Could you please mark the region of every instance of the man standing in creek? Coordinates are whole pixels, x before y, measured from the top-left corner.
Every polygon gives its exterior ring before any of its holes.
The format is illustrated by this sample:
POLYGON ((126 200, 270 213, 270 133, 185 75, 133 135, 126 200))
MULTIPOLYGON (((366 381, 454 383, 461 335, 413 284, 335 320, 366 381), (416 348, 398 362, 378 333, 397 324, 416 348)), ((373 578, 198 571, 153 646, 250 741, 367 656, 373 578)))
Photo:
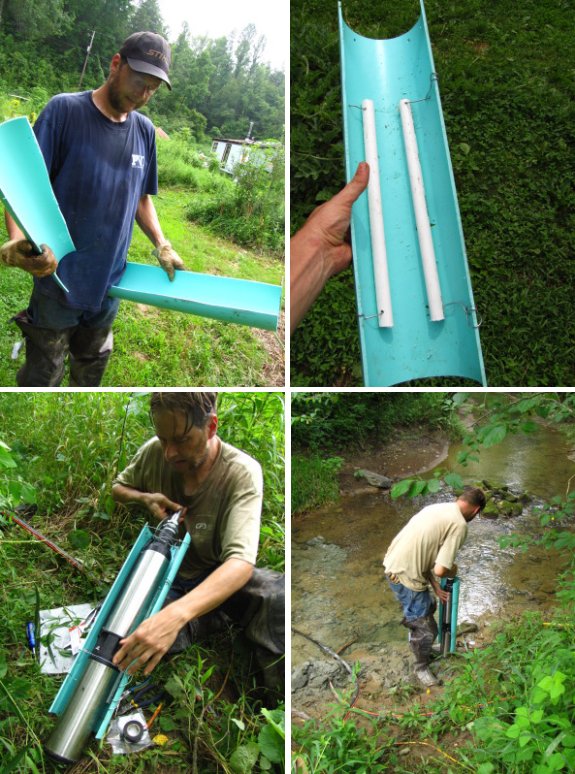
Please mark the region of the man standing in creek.
POLYGON ((429 667, 433 645, 438 633, 438 627, 433 615, 436 608, 436 602, 429 589, 430 585, 440 601, 447 602, 448 594, 442 590, 437 578, 456 576, 457 568, 455 558, 467 535, 468 524, 485 506, 486 500, 483 491, 477 488, 467 488, 454 502, 429 505, 413 516, 392 541, 383 560, 384 569, 391 589, 403 608, 402 624, 409 629, 409 643, 415 658, 414 672, 416 676, 426 688, 440 683, 429 667))

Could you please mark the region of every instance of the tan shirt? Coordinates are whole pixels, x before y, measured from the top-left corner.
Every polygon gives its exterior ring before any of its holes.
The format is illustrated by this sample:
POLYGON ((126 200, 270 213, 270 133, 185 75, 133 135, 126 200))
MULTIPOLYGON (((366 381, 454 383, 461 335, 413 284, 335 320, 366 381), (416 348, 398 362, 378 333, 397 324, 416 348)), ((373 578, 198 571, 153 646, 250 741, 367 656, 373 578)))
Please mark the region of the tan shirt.
POLYGON ((261 468, 258 462, 243 452, 222 441, 215 463, 199 489, 191 495, 184 495, 181 476, 166 463, 159 439, 155 437, 140 448, 128 467, 113 481, 144 492, 161 493, 170 499, 188 507, 185 519, 185 529, 191 534, 191 543, 178 573, 185 578, 194 578, 207 570, 211 570, 228 559, 236 557, 255 565, 259 540, 261 511, 263 495, 263 480, 261 468))
POLYGON ((448 569, 453 566, 457 552, 466 538, 468 526, 456 502, 434 504, 426 507, 414 516, 410 520, 397 535, 390 545, 383 561, 386 573, 394 573, 403 585, 415 591, 424 591, 430 583, 425 576, 437 563, 448 569))

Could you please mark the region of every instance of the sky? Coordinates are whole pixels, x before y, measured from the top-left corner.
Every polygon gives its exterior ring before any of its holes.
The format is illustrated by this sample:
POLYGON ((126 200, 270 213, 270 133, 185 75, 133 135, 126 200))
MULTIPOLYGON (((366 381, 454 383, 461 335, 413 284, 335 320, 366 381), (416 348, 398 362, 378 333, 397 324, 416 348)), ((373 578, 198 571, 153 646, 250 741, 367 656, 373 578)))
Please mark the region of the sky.
POLYGON ((173 42, 180 32, 183 21, 188 21, 191 37, 206 36, 211 38, 226 37, 233 31, 241 32, 247 25, 253 23, 256 27, 258 38, 263 35, 266 39, 266 46, 261 58, 275 69, 286 69, 288 60, 289 34, 289 0, 211 0, 157 0, 162 16, 169 29, 169 39, 173 42))

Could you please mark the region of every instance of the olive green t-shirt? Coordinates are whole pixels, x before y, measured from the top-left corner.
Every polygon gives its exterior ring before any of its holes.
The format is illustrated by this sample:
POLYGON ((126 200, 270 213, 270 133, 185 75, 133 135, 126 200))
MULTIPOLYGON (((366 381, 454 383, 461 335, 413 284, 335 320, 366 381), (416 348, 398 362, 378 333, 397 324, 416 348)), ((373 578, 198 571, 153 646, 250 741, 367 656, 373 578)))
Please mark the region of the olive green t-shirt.
POLYGON ((424 591, 430 583, 425 576, 437 563, 448 569, 453 566, 457 552, 466 538, 468 526, 456 502, 434 504, 424 508, 414 516, 410 520, 396 536, 390 545, 383 561, 386 572, 396 574, 403 585, 415 591, 424 591))
POLYGON ((140 448, 127 468, 117 476, 114 482, 145 492, 160 493, 177 503, 187 506, 185 529, 191 534, 191 543, 178 573, 184 578, 190 579, 212 569, 231 558, 238 558, 255 565, 258 547, 263 490, 263 480, 261 468, 258 462, 245 453, 221 441, 219 453, 213 466, 205 480, 193 495, 184 495, 181 475, 166 464, 159 439, 154 437, 140 448))

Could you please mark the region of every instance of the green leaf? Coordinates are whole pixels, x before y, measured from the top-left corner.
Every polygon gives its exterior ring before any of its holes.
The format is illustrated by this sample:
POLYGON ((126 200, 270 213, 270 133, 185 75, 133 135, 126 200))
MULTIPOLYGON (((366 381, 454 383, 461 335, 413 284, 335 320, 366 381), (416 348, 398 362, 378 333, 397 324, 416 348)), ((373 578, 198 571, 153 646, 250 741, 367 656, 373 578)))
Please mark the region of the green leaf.
POLYGON ((230 767, 235 774, 251 774, 259 756, 259 746, 254 742, 249 742, 237 747, 232 754, 229 761, 230 767))
POLYGON ((182 682, 181 678, 176 675, 172 675, 165 683, 165 690, 173 697, 177 699, 184 697, 186 692, 182 682))
POLYGON ((265 725, 260 731, 258 738, 258 744, 261 751, 265 757, 269 759, 273 763, 281 763, 284 758, 284 740, 277 732, 275 728, 270 725, 265 725))
POLYGON ((9 468, 14 468, 18 467, 8 452, 0 446, 0 468, 4 468, 6 470, 9 468))
POLYGON ((441 482, 437 479, 430 479, 427 483, 427 489, 429 493, 434 493, 438 492, 441 488, 441 482))
POLYGON ((483 446, 487 448, 502 442, 506 436, 508 431, 507 425, 500 424, 489 428, 482 439, 483 446))
MULTIPOLYGON (((280 736, 285 740, 285 710, 278 708, 273 710, 269 710, 265 708, 262 708, 261 713, 266 719, 275 729, 280 736)), ((358 668, 359 671, 360 666, 358 662, 355 663, 358 668)))
POLYGON ((565 763, 564 756, 560 753, 556 753, 551 756, 548 762, 549 767, 553 771, 558 771, 564 768, 565 763))
POLYGON ((412 479, 405 479, 398 482, 392 486, 390 493, 392 499, 396 499, 401 496, 406 494, 410 489, 412 485, 413 481, 412 479))
POLYGON ((159 723, 162 731, 173 731, 178 726, 175 722, 171 717, 162 715, 159 719, 159 723))
POLYGON ((411 497, 415 497, 424 493, 427 488, 427 481, 423 480, 415 480, 412 485, 409 491, 409 494, 411 497))
POLYGON ((231 720, 241 731, 245 731, 245 724, 241 719, 231 718, 231 720))
POLYGON ((506 736, 509 738, 513 739, 517 739, 519 737, 520 733, 521 732, 519 727, 515 724, 514 724, 510 726, 506 732, 506 736))
POLYGON ((463 487, 463 479, 459 474, 455 473, 448 473, 444 478, 444 482, 449 486, 456 489, 459 489, 463 487))

